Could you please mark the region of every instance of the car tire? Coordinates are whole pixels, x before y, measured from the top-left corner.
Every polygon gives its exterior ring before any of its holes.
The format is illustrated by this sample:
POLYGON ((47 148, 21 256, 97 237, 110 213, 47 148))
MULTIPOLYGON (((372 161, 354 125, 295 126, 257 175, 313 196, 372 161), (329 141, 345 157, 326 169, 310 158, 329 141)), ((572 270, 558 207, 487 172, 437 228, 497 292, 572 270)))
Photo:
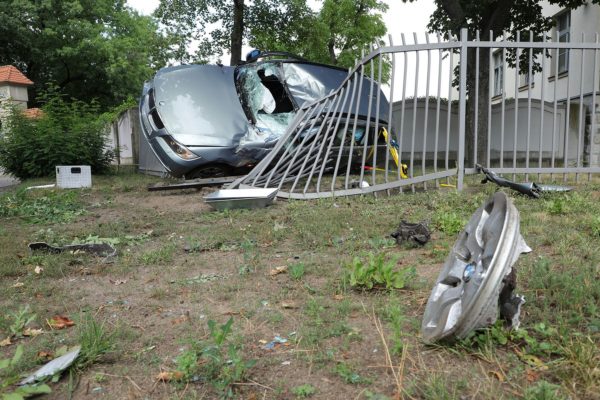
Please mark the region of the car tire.
POLYGON ((187 179, 194 179, 217 178, 224 177, 232 175, 232 169, 230 166, 218 164, 214 164, 200 167, 195 169, 189 173, 184 177, 187 179))

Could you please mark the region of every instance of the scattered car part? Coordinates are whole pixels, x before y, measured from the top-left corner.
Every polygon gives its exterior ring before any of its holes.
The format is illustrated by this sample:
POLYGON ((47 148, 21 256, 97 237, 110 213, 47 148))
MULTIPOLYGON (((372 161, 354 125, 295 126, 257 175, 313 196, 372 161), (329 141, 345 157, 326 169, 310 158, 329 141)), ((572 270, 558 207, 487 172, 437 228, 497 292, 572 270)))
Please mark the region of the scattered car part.
POLYGON ((53 188, 57 185, 53 184, 45 184, 47 185, 42 185, 30 186, 25 189, 27 190, 42 189, 53 188))
MULTIPOLYGON (((199 178, 230 175, 230 169, 253 166, 268 154, 293 120, 299 108, 306 102, 316 101, 339 87, 347 76, 347 70, 337 67, 313 63, 285 53, 268 53, 256 52, 250 55, 250 62, 236 66, 210 65, 187 65, 164 68, 157 72, 153 79, 145 83, 139 105, 141 127, 150 149, 173 177, 199 178), (264 59, 271 56, 279 56, 285 59, 264 59), (218 175, 214 175, 215 168, 221 171, 218 175)), ((359 113, 364 120, 373 100, 366 91, 360 98, 360 107, 346 108, 343 112, 348 114, 359 113)), ((389 105, 382 94, 383 100, 380 105, 381 118, 387 118, 389 105)))
POLYGON ((271 205, 277 193, 277 189, 261 189, 251 188, 249 189, 225 189, 214 192, 209 195, 204 197, 205 202, 217 210, 233 209, 240 208, 262 208, 271 205))
POLYGON ((559 185, 548 185, 538 184, 537 186, 541 192, 566 192, 571 191, 574 189, 572 187, 568 187, 559 185))
POLYGON ((512 268, 521 253, 531 252, 519 232, 520 222, 518 211, 503 191, 493 195, 475 212, 455 243, 431 292, 422 321, 422 337, 427 343, 449 338, 465 338, 471 331, 493 324, 497 319, 499 306, 503 317, 510 319, 513 326, 518 326, 519 310, 525 299, 513 294, 515 274, 512 268))
POLYGON ((25 385, 40 381, 58 374, 70 367, 80 354, 81 346, 76 346, 73 350, 47 363, 31 375, 20 382, 19 385, 25 385))
POLYGON ((28 245, 31 252, 40 251, 55 254, 66 252, 71 252, 80 251, 99 256, 109 258, 116 256, 116 248, 111 245, 106 243, 86 244, 77 244, 61 246, 53 246, 43 242, 35 242, 28 245))
POLYGON ((417 223, 412 223, 402 220, 397 230, 390 235, 396 240, 397 244, 400 244, 405 241, 414 244, 422 246, 426 244, 430 240, 431 234, 425 222, 417 223))
POLYGON ((528 183, 516 183, 509 180, 500 176, 493 171, 478 164, 476 167, 477 171, 486 175, 482 182, 484 184, 490 181, 502 187, 508 187, 518 192, 529 196, 535 198, 539 198, 540 193, 540 189, 536 184, 532 182, 528 183))
POLYGON ((516 183, 500 176, 493 171, 478 164, 476 168, 478 172, 485 174, 485 178, 481 181, 484 184, 490 181, 502 187, 508 187, 518 192, 529 196, 533 198, 538 198, 542 192, 548 192, 552 191, 559 192, 572 190, 572 188, 562 186, 550 185, 539 185, 532 182, 520 183, 516 183))
POLYGON ((162 191, 171 190, 186 189, 199 188, 211 186, 217 186, 231 183, 240 177, 238 176, 234 176, 230 177, 212 178, 202 179, 186 180, 186 181, 168 184, 160 183, 148 186, 148 191, 162 191))

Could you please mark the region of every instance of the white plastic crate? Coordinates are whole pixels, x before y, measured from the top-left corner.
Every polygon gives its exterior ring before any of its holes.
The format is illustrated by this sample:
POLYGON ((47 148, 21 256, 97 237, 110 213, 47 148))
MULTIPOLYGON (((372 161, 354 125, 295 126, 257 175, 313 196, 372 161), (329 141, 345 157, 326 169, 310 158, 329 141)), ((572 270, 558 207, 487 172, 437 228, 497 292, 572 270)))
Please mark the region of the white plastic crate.
POLYGON ((91 166, 81 165, 83 166, 56 166, 56 179, 57 187, 62 188, 84 188, 91 187, 91 166))

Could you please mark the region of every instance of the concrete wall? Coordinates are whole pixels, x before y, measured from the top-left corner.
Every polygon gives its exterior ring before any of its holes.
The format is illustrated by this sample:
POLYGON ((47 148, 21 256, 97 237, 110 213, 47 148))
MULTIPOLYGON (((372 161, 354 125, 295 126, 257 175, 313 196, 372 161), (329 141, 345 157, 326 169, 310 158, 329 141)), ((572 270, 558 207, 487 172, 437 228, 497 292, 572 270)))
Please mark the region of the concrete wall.
POLYGON ((112 164, 119 165, 137 165, 139 161, 139 139, 140 133, 138 112, 137 108, 132 108, 122 113, 117 120, 112 123, 108 129, 108 147, 115 151, 115 158, 112 164))
POLYGON ((23 86, 16 86, 5 83, 0 83, 0 132, 6 128, 5 123, 9 113, 9 104, 15 106, 19 109, 25 110, 27 107, 28 96, 27 87, 23 86))
MULTIPOLYGON (((552 139, 554 135, 554 158, 564 157, 566 117, 566 105, 558 105, 555 116, 553 103, 545 103, 542 122, 542 103, 538 100, 532 100, 530 114, 528 110, 528 101, 520 101, 516 109, 514 100, 506 101, 503 112, 501 104, 493 104, 492 109, 490 151, 492 159, 498 159, 502 149, 506 158, 513 152, 515 141, 515 116, 516 118, 516 131, 517 157, 524 158, 527 148, 527 134, 529 130, 529 158, 537 160, 541 143, 542 158, 550 158, 552 154, 552 139)), ((448 137, 448 149, 452 159, 458 150, 458 105, 453 103, 449 114, 447 105, 441 103, 439 118, 437 112, 437 103, 430 100, 425 121, 425 100, 421 99, 417 101, 416 114, 413 101, 406 101, 403 122, 402 117, 402 102, 393 103, 393 136, 401 145, 404 160, 409 157, 413 146, 414 158, 420 160, 425 147, 426 157, 430 160, 435 150, 437 124, 438 160, 445 155, 448 137), (413 141, 413 123, 416 115, 414 142, 413 141), (401 136, 400 140, 395 138, 399 132, 401 136), (450 122, 448 131, 448 115, 450 115, 450 122)), ((570 112, 569 157, 576 157, 579 126, 579 108, 573 103, 570 112)))

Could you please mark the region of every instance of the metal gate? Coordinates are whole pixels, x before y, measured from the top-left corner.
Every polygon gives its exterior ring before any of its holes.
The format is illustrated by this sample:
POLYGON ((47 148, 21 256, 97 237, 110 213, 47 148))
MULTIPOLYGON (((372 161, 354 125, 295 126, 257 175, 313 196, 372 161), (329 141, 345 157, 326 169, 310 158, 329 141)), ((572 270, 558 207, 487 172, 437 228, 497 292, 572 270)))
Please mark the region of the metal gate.
POLYGON ((598 37, 592 42, 571 43, 543 41, 480 41, 478 32, 470 41, 464 28, 459 39, 442 41, 438 35, 433 42, 427 34, 424 43, 419 43, 415 33, 410 44, 403 34, 400 45, 391 45, 374 48, 351 69, 340 87, 325 97, 301 107, 293 122, 271 152, 245 177, 235 182, 232 187, 277 187, 280 197, 305 199, 381 192, 388 193, 405 190, 426 189, 430 186, 451 185, 462 191, 465 174, 477 173, 476 164, 494 168, 498 173, 527 174, 563 174, 565 181, 569 175, 600 173, 600 135, 597 126, 596 104, 598 37), (489 84, 485 94, 479 79, 483 68, 488 68, 489 84), (467 109, 468 91, 472 100, 467 109), (466 155, 466 146, 473 150, 466 155))

